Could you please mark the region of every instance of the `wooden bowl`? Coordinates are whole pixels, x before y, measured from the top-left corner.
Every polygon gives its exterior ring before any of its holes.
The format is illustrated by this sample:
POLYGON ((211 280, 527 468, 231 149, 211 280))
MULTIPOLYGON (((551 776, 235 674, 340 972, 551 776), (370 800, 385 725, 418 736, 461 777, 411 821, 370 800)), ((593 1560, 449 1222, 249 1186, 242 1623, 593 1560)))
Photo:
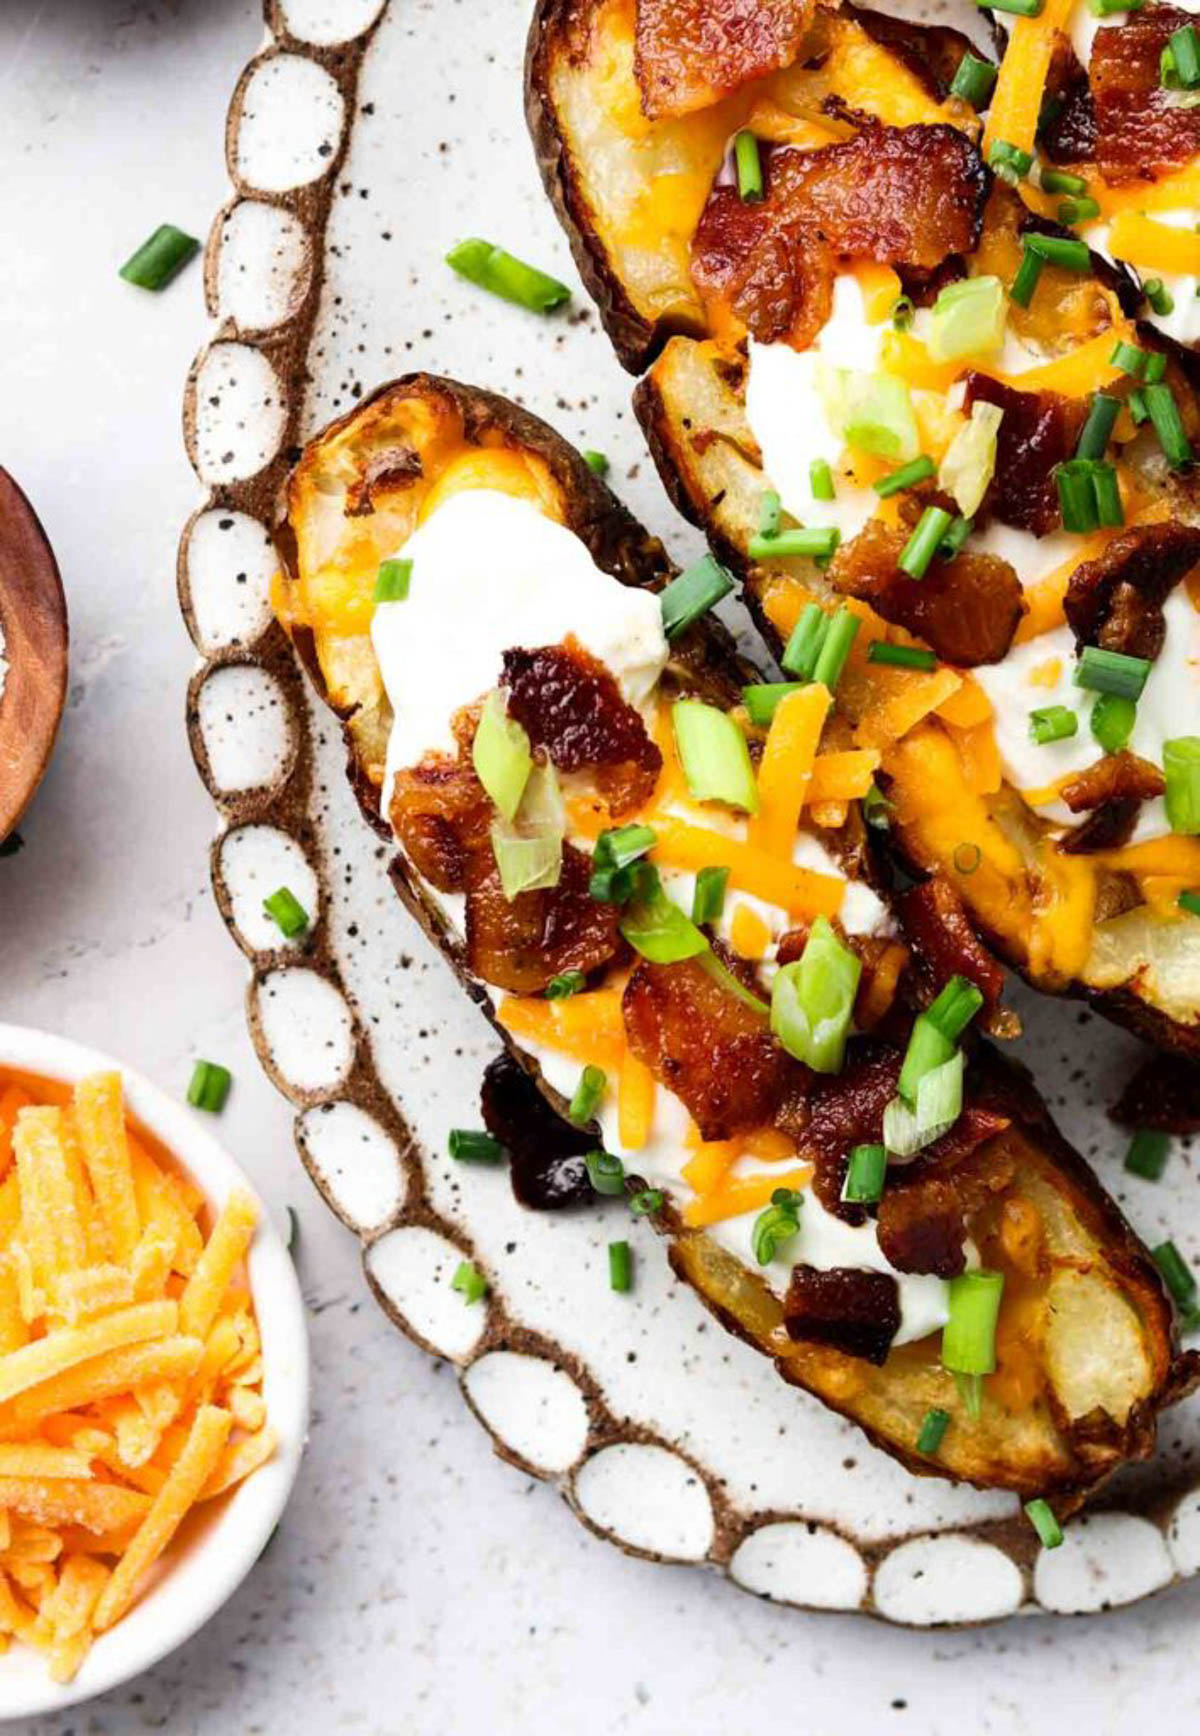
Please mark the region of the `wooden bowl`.
POLYGON ((0 842, 10 834, 25 810, 46 769, 58 729, 66 693, 68 666, 68 623, 63 588, 54 554, 30 503, 8 473, 0 467, 0 631, 3 635, 2 657, 7 666, 0 692, 0 842))

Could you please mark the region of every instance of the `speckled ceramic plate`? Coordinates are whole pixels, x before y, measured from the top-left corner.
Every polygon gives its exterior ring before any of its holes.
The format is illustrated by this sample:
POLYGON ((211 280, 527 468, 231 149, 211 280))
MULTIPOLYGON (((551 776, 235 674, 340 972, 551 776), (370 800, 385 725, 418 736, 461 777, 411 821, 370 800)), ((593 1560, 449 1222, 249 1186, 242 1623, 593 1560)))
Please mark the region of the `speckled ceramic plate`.
MULTIPOLYGON (((1166 1417, 1158 1460, 1124 1476, 1054 1553, 1040 1554, 1012 1499, 909 1476, 849 1426, 779 1380, 764 1360, 714 1325, 693 1295, 673 1281, 648 1225, 621 1227, 637 1239, 637 1287, 630 1297, 608 1290, 605 1251, 614 1223, 606 1208, 552 1217, 522 1212, 501 1174, 453 1166, 445 1156, 447 1128, 476 1121, 478 1084, 494 1038, 397 902, 384 875, 386 852, 361 821, 342 773, 342 742, 312 698, 268 607, 272 505, 296 445, 383 380, 418 366, 488 385, 527 403, 579 444, 608 451, 618 492, 685 559, 696 547, 663 500, 629 411, 629 388, 581 293, 567 316, 543 321, 480 296, 440 263, 453 240, 482 230, 575 282, 564 242, 541 194, 522 117, 520 69, 529 0, 272 0, 266 42, 237 85, 227 136, 233 195, 209 238, 206 287, 217 328, 187 384, 186 438, 206 498, 181 539, 181 603, 200 658, 187 703, 194 754, 221 816, 211 862, 217 900, 250 968, 249 1017, 263 1066, 296 1107, 297 1151, 331 1208, 362 1240, 368 1282, 398 1328, 459 1367, 464 1397, 505 1458, 558 1484, 582 1521, 631 1552, 718 1567, 743 1589, 802 1606, 862 1610, 908 1624, 981 1621, 1033 1608, 1080 1613, 1136 1600, 1200 1569, 1200 1411, 1195 1402, 1166 1417), (316 918, 305 942, 287 945, 261 911, 263 895, 286 882, 316 918), (448 1281, 464 1254, 480 1262, 492 1282, 487 1303, 467 1307, 448 1281)), ((1101 1111, 1134 1056, 1131 1042, 1073 1007, 1017 997, 1028 1023, 1020 1049, 1074 1137, 1150 1241, 1171 1232, 1190 1257, 1200 1252, 1191 1158, 1180 1150, 1157 1188, 1121 1173, 1122 1141, 1101 1111)))

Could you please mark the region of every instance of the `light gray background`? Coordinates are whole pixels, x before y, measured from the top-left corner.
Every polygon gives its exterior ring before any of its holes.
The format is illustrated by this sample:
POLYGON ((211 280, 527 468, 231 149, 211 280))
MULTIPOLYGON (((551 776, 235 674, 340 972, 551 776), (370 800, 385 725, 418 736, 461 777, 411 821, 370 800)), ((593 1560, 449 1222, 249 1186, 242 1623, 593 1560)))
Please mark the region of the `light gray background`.
POLYGON ((225 934, 209 893, 205 858, 213 811, 193 769, 183 729, 183 692, 193 657, 174 602, 177 532, 199 496, 178 432, 182 381, 205 328, 197 266, 160 299, 127 288, 115 271, 134 244, 163 219, 203 235, 226 190, 221 141, 228 94, 260 35, 257 0, 0 0, 0 459, 29 491, 57 548, 69 594, 73 635, 72 690, 59 751, 16 858, 0 862, 0 1017, 53 1028, 126 1057, 168 1090, 183 1091, 196 1053, 226 1061, 237 1083, 220 1131, 280 1216, 290 1203, 301 1217, 300 1270, 310 1308, 316 1399, 311 1443, 293 1503, 273 1547, 232 1603, 187 1649, 126 1690, 29 1729, 41 1732, 353 1732, 696 1736, 781 1726, 815 1736, 836 1732, 1123 1732, 1169 1718, 1186 1728, 1200 1706, 1195 1585, 1125 1613, 1073 1622, 1033 1619, 978 1633, 917 1635, 846 1617, 809 1617, 760 1604, 700 1573, 630 1561, 577 1526, 555 1495, 497 1461, 441 1368, 389 1328, 364 1289, 355 1242, 326 1213, 291 1152, 289 1111, 260 1075, 243 1026, 244 963, 225 934))

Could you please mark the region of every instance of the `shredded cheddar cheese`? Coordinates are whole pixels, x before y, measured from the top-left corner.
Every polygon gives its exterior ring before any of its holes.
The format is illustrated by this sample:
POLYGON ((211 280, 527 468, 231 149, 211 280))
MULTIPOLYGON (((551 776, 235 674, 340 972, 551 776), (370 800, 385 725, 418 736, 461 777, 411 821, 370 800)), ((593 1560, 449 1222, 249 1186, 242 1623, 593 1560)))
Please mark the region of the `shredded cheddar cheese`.
POLYGON ((790 860, 820 737, 832 701, 826 686, 815 682, 786 695, 775 712, 758 770, 759 813, 750 820, 748 843, 770 855, 790 860))
POLYGON ((1184 229, 1157 222, 1134 211, 1123 211, 1115 217, 1109 234, 1108 248, 1114 258, 1134 265, 1143 270, 1200 275, 1200 236, 1191 229, 1184 229))
POLYGON ((985 161, 993 144, 1002 141, 1031 154, 1035 151, 1038 122, 1050 66, 1058 34, 1065 29, 1075 0, 1046 0, 1039 15, 1015 17, 992 97, 982 144, 985 161))

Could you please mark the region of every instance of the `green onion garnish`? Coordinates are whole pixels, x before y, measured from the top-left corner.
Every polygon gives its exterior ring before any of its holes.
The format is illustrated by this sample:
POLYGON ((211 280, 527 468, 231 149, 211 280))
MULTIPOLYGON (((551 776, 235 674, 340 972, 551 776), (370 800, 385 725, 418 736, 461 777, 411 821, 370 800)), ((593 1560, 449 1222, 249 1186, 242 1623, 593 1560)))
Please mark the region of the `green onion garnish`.
POLYGON ((829 621, 813 671, 813 683, 823 684, 833 693, 841 676, 860 625, 859 617, 843 606, 838 609, 829 621))
POLYGON ((761 1267, 768 1265, 781 1247, 799 1233, 799 1215, 803 1200, 798 1192, 780 1187, 773 1192, 771 1205, 758 1215, 752 1230, 752 1249, 756 1260, 761 1267))
POLYGON ((651 827, 635 823, 601 832, 594 850, 589 890, 590 896, 601 903, 623 904, 631 898, 637 888, 639 862, 656 843, 656 835, 651 827))
POLYGON ((926 1412, 916 1443, 916 1450, 923 1455, 932 1456, 938 1452, 950 1422, 950 1414, 941 1409, 932 1408, 926 1412))
POLYGON ((984 997, 975 982, 956 973, 948 981, 922 1016, 929 1020, 951 1044, 957 1043, 983 1005, 984 997))
POLYGON ((951 84, 949 94, 962 99, 979 111, 984 107, 992 92, 998 73, 996 65, 968 51, 963 55, 951 84))
POLYGON ((868 826, 875 830, 884 831, 890 830, 890 816, 893 808, 876 784, 872 782, 862 800, 862 808, 863 816, 868 826))
POLYGON ((1120 399, 1097 391, 1093 396, 1086 421, 1080 435, 1076 450, 1076 458, 1102 460, 1120 409, 1120 399))
POLYGON ((1124 1169, 1145 1179, 1156 1182, 1162 1178, 1169 1154, 1170 1142, 1168 1134, 1159 1130, 1143 1129, 1135 1133, 1125 1156, 1124 1169))
POLYGON ((788 694, 799 690, 806 683, 800 682, 757 683, 742 689, 742 697, 751 723, 758 727, 768 727, 779 704, 788 694))
POLYGON ((664 633, 668 639, 675 638, 733 590, 734 582, 728 571, 710 554, 679 574, 665 587, 660 596, 664 633))
POLYGON ((788 1052, 817 1072, 834 1073, 841 1067, 861 973, 861 960, 839 938, 825 917, 818 917, 813 923, 800 959, 778 969, 772 985, 770 1027, 788 1052))
POLYGON ((1135 426, 1140 426, 1149 419, 1149 413, 1145 403, 1143 391, 1139 388, 1134 388, 1127 396, 1126 403, 1135 426))
POLYGON ((692 920, 697 925, 716 923, 722 915, 730 873, 729 868, 721 866, 705 866, 697 875, 693 895, 692 920))
POLYGON ((593 473, 600 477, 606 476, 611 465, 606 454, 601 451, 593 449, 585 449, 582 454, 584 460, 593 473))
POLYGON ((1124 510, 1115 466, 1109 462, 1091 461, 1096 465, 1092 473, 1092 483, 1098 525, 1106 527, 1118 527, 1124 524, 1124 510))
POLYGON ((1116 754, 1124 748, 1130 738, 1136 719, 1136 703, 1131 699, 1114 693, 1101 693, 1095 702, 1090 715, 1090 726, 1093 737, 1109 754, 1116 754))
POLYGON ((200 242, 172 224, 165 224, 157 228, 120 269, 119 275, 126 281, 138 287, 155 292, 160 291, 171 281, 199 250, 200 242))
POLYGON ((736 136, 734 150, 739 196, 745 202, 761 200, 765 194, 758 140, 752 131, 742 129, 736 136))
POLYGON ((942 540, 952 523, 953 515, 944 509, 936 506, 925 507, 921 518, 898 559, 898 566, 916 581, 923 578, 942 540))
POLYGON ((1063 1541, 1063 1534, 1060 1524, 1048 1502, 1043 1498, 1038 1497, 1025 1503, 1024 1511, 1045 1549, 1053 1549, 1059 1547, 1063 1541))
POLYGON ((954 281, 942 289, 932 309, 928 345, 931 356, 940 361, 955 360, 966 356, 992 354, 1002 346, 1007 312, 1003 285, 996 276, 982 275, 954 281))
POLYGON ((1153 384, 1162 379, 1166 366, 1165 352, 1144 350, 1121 339, 1115 346, 1110 358, 1110 364, 1148 384, 1153 384))
POLYGON ((873 483, 874 490, 883 498, 888 498, 935 475, 936 467, 931 459, 924 454, 914 460, 873 483))
POLYGON ((1100 214, 1101 208, 1098 201, 1091 197, 1076 198, 1072 197, 1061 201, 1057 208, 1057 217, 1059 222, 1067 227, 1097 218, 1100 214))
POLYGON ((759 801, 756 781, 745 735, 729 714, 718 707, 696 700, 678 700, 672 707, 672 719, 679 760, 691 794, 698 802, 717 801, 752 814, 757 812, 759 801))
POLYGON ((1169 466, 1178 469, 1191 461, 1193 454, 1172 389, 1168 384, 1155 382, 1145 385, 1143 392, 1143 400, 1169 466))
POLYGON ((747 546, 749 558, 759 561, 788 558, 807 558, 819 561, 829 559, 838 547, 840 540, 840 531, 835 527, 795 527, 769 537, 758 535, 750 538, 747 546))
POLYGON ((1093 472, 1094 460, 1075 459, 1062 462, 1055 467, 1054 474, 1064 530, 1082 535, 1096 529, 1099 523, 1099 510, 1093 472))
POLYGON ((998 177, 1013 187, 1029 173, 1032 163, 1032 154, 1004 140, 998 139, 991 144, 988 159, 988 165, 998 177))
POLYGON ((544 991, 546 1000, 555 1001, 568 998, 584 990, 586 986, 586 978, 583 972, 576 970, 570 970, 553 976, 544 991))
POLYGON ((1047 235, 1035 232, 1022 237, 1025 249, 1046 262, 1076 273, 1084 273, 1090 270, 1091 265, 1089 249, 1084 241, 1047 235))
POLYGON ((1078 718, 1076 712, 1061 704, 1048 707, 1036 709, 1030 712, 1030 736, 1036 745, 1046 745, 1072 737, 1078 732, 1078 718))
POLYGON ((862 1144, 852 1148, 841 1197, 846 1203, 876 1204, 882 1196, 886 1175, 887 1163, 887 1149, 881 1144, 862 1144))
POLYGON ((450 1131, 448 1138, 448 1150, 451 1158, 458 1161, 472 1163, 499 1164, 506 1155, 504 1146, 487 1131, 456 1128, 450 1131))
POLYGON ((613 1292, 626 1293, 632 1289, 632 1254, 628 1242, 622 1240, 608 1243, 609 1284, 613 1292))
POLYGON ((650 1216, 662 1209, 665 1202, 665 1195, 658 1189, 644 1189, 633 1194, 629 1200, 629 1206, 632 1213, 637 1216, 650 1216))
POLYGON ((556 309, 570 299, 571 291, 565 284, 482 238, 469 238, 455 245, 445 257, 447 263, 456 273, 498 297, 537 313, 545 313, 556 309))
POLYGON ((1170 54, 1179 88, 1190 90, 1200 86, 1200 39, 1194 26, 1189 24, 1173 32, 1169 38, 1166 49, 1170 54))
POLYGON ((915 306, 911 298, 906 295, 900 295, 893 305, 891 312, 891 322, 894 329, 903 331, 910 327, 915 316, 915 306))
POLYGON ((781 499, 777 491, 769 489, 764 491, 760 502, 759 535, 774 537, 779 531, 782 508, 781 499))
POLYGON ((460 1293, 465 1303, 471 1306, 484 1298, 489 1290, 488 1281, 472 1262, 462 1260, 456 1269, 451 1281, 451 1288, 460 1293))
POLYGON ((589 1180, 594 1192, 607 1196, 617 1196, 625 1193, 625 1173, 623 1161, 614 1154, 599 1149, 586 1154, 585 1164, 589 1180))
POLYGON ((1200 917, 1200 890, 1189 890, 1181 891, 1178 897, 1177 904, 1180 909, 1191 915, 1200 917))
POLYGON ((976 842, 964 840, 956 845, 952 855, 952 861, 956 872, 965 876, 970 876, 978 870, 982 860, 982 850, 976 842))
POLYGON ((980 1376, 992 1373, 995 1367, 995 1332, 1004 1285, 1004 1274, 983 1270, 968 1272, 950 1280, 948 1297, 949 1317, 943 1329, 941 1361, 944 1367, 952 1373, 980 1376))
MULTIPOLYGON (((987 0, 987 10, 998 11, 1020 16, 1033 17, 1040 15, 1042 8, 1042 0, 987 0)), ((977 4, 983 5, 983 0, 977 0, 977 4)))
POLYGON ((1085 646, 1081 652, 1074 673, 1075 685, 1097 692, 1115 694, 1135 700, 1140 698, 1151 668, 1149 660, 1094 646, 1085 646))
POLYGON ((1189 836, 1200 834, 1200 735, 1173 738, 1163 743, 1163 771, 1165 782, 1165 806, 1168 823, 1173 833, 1189 836))
POLYGON ((1008 292, 1010 299, 1023 308, 1029 308, 1045 262, 1043 257, 1031 251, 1026 240, 1023 250, 1021 263, 1008 292))
POLYGON ((310 925, 310 917, 290 889, 285 886, 279 888, 265 899, 263 905, 265 914, 273 920, 286 938, 293 939, 304 933, 310 925))
POLYGON ((868 662, 886 666, 900 667, 931 671, 937 667, 937 659, 933 652, 924 648, 893 644, 880 640, 874 640, 868 648, 867 657, 868 662))
POLYGON ((1143 287, 1146 298, 1155 314, 1162 316, 1168 315, 1174 310, 1175 302, 1161 278, 1153 277, 1145 280, 1143 287))
POLYGON ((809 468, 810 490, 814 499, 829 503, 835 499, 835 489, 832 471, 828 461, 822 458, 811 460, 809 468))
POLYGON ((1152 1257, 1162 1276, 1167 1290, 1179 1308, 1188 1308, 1193 1302, 1197 1292, 1196 1278, 1172 1241, 1168 1240, 1151 1250, 1152 1257))
POLYGON ((505 819, 511 822, 515 817, 533 768, 533 759, 528 736, 523 727, 508 716, 504 699, 499 690, 492 690, 485 699, 472 745, 472 764, 486 792, 505 819))
POLYGON ((1095 17, 1106 17, 1139 10, 1144 6, 1146 0, 1088 0, 1089 7, 1095 17))
POLYGON ((811 681, 825 636, 828 630, 829 619, 818 603, 810 602, 804 608, 789 638, 781 659, 781 665, 785 672, 798 677, 803 681, 811 681))
POLYGON ((576 1126, 582 1126, 591 1120, 607 1088, 607 1075, 603 1069, 589 1064, 583 1070, 567 1111, 568 1119, 576 1126))
POLYGON ((973 518, 956 515, 938 547, 938 557, 948 561, 954 558, 962 550, 974 527, 973 518))
MULTIPOLYGON (((645 879, 619 925, 621 935, 643 957, 653 963, 673 964, 695 956, 704 965, 715 963, 707 939, 701 930, 664 892, 656 872, 646 865, 645 879)), ((730 973, 725 973, 741 994, 753 1000, 730 973)))
POLYGON ((187 1101, 194 1107, 216 1114, 223 1110, 232 1084, 232 1075, 223 1065, 203 1060, 195 1063, 187 1094, 187 1101))
POLYGON ((378 570, 373 598, 374 603, 397 602, 408 598, 413 563, 410 559, 395 558, 381 562, 378 570))
POLYGON ((929 1007, 914 1021, 897 1087, 900 1097, 910 1105, 917 1105, 921 1080, 953 1057, 958 1041, 983 1004, 983 995, 975 984, 961 975, 953 975, 929 1007))

